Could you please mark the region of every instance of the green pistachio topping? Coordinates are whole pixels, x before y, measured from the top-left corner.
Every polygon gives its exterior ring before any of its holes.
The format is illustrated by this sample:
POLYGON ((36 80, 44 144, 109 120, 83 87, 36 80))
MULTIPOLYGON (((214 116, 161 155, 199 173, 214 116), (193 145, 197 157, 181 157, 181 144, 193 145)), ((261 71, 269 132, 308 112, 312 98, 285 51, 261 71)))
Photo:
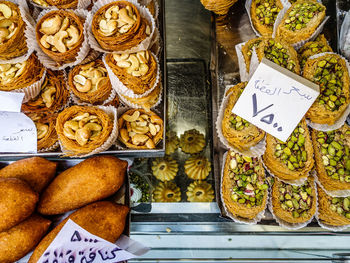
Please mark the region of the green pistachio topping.
POLYGON ((261 42, 261 40, 257 40, 255 41, 248 46, 248 50, 247 54, 250 59, 252 55, 253 48, 258 46, 261 42))
POLYGON ((256 5, 256 13, 260 23, 268 27, 273 27, 275 21, 277 16, 280 11, 280 7, 279 9, 276 4, 276 0, 254 0, 256 5))
POLYGON ((338 214, 343 216, 347 218, 348 219, 350 219, 350 195, 349 197, 341 198, 343 197, 332 198, 331 202, 330 207, 331 210, 338 213, 338 214))
POLYGON ((323 43, 317 42, 313 42, 313 43, 308 46, 308 47, 303 49, 299 51, 299 54, 303 54, 305 51, 309 50, 308 54, 306 55, 302 55, 300 61, 301 67, 305 67, 304 66, 308 58, 314 55, 326 52, 330 52, 331 51, 328 46, 323 43))
POLYGON ((289 70, 294 72, 296 64, 296 62, 290 58, 286 48, 284 48, 282 44, 275 41, 275 40, 271 39, 265 47, 264 52, 266 58, 275 63, 289 70))

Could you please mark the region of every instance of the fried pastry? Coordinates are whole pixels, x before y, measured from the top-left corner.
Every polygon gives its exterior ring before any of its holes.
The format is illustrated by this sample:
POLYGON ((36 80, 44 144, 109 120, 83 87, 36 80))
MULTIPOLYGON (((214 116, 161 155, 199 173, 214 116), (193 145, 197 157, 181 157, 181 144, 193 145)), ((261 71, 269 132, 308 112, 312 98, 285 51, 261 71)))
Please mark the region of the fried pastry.
POLYGON ((185 172, 189 178, 196 180, 203 180, 207 178, 211 170, 211 163, 206 157, 198 155, 194 155, 187 159, 184 165, 185 172))
POLYGON ((307 60, 303 72, 303 77, 319 85, 320 89, 320 94, 314 103, 310 108, 306 114, 306 117, 315 123, 322 124, 332 125, 341 117, 348 106, 350 101, 349 80, 349 75, 345 60, 340 56, 336 54, 326 54, 317 58, 307 60))
POLYGON ((79 0, 30 0, 34 3, 43 7, 56 7, 60 9, 73 9, 77 8, 79 0))
POLYGON ((262 40, 262 38, 255 38, 246 42, 246 43, 242 48, 242 53, 245 61, 246 67, 247 72, 249 73, 250 67, 250 63, 253 50, 253 48, 257 48, 260 43, 262 40))
POLYGON ((252 219, 256 218, 258 214, 265 210, 268 193, 268 186, 266 182, 265 173, 261 160, 254 158, 242 155, 233 151, 228 151, 225 163, 221 186, 222 188, 222 199, 226 208, 234 217, 248 219, 252 219))
POLYGON ((174 179, 177 174, 178 170, 178 163, 173 158, 169 157, 165 157, 163 158, 157 158, 152 161, 152 172, 155 177, 159 180, 164 182, 165 181, 170 181, 174 179))
POLYGON ((163 120, 155 113, 151 111, 147 112, 142 109, 131 109, 126 112, 120 117, 118 121, 119 133, 119 140, 127 147, 133 149, 154 149, 158 143, 162 140, 163 136, 163 120))
POLYGON ((212 202, 214 199, 214 191, 212 187, 208 182, 199 180, 190 184, 187 188, 187 193, 186 191, 187 199, 190 202, 212 202))
POLYGON ((315 155, 317 176, 318 180, 327 191, 350 190, 350 127, 345 123, 341 128, 333 131, 325 132, 314 130, 312 132, 312 139, 315 155))
POLYGON ((166 137, 165 154, 168 155, 169 155, 175 152, 179 147, 179 145, 180 141, 178 137, 174 131, 169 131, 166 133, 166 137))
POLYGON ((213 12, 219 15, 226 15, 228 12, 231 6, 232 6, 239 0, 201 0, 202 5, 208 10, 213 12))
POLYGON ((114 243, 124 231, 127 216, 130 209, 126 206, 117 204, 107 201, 103 201, 90 204, 76 211, 70 215, 49 233, 46 235, 35 249, 28 262, 29 263, 36 263, 69 219, 70 219, 90 233, 108 241, 114 243))
POLYGON ((191 154, 197 153, 201 152, 204 148, 206 144, 206 142, 203 134, 199 132, 199 131, 195 129, 191 129, 184 132, 185 133, 180 136, 180 147, 183 152, 191 154))
POLYGON ((165 182, 160 182, 155 188, 153 192, 153 200, 156 202, 180 202, 181 200, 181 195, 180 188, 173 182, 167 181, 165 182))
POLYGON ((33 158, 28 158, 16 161, 1 169, 0 172, 0 178, 17 178, 27 182, 31 187, 34 190, 39 193, 45 188, 54 176, 56 172, 57 164, 56 162, 49 161, 43 158, 39 157, 31 157, 33 158))

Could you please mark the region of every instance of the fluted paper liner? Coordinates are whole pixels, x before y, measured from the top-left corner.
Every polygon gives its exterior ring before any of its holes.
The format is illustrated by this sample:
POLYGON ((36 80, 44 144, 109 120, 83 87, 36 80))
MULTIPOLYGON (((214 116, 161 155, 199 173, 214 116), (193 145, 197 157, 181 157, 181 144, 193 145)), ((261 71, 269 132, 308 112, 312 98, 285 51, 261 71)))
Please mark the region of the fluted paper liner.
POLYGON ((248 42, 242 42, 244 43, 237 44, 235 47, 236 52, 238 60, 239 68, 239 70, 241 82, 249 81, 249 74, 247 71, 246 63, 243 55, 242 50, 243 46, 248 42))
POLYGON ((102 7, 116 1, 114 0, 98 0, 94 5, 91 11, 87 17, 87 21, 89 25, 87 31, 88 38, 89 40, 89 44, 94 50, 105 53, 132 53, 145 50, 148 50, 151 44, 153 35, 155 31, 156 26, 154 18, 146 7, 142 7, 136 0, 124 0, 136 6, 140 13, 141 17, 145 18, 150 24, 151 32, 149 36, 144 39, 141 43, 134 47, 130 49, 121 51, 109 51, 102 48, 99 44, 97 40, 96 40, 92 31, 92 23, 93 17, 98 10, 102 7))
POLYGON ((41 153, 53 152, 57 150, 55 149, 58 149, 60 145, 59 141, 58 141, 50 147, 41 149, 36 152, 41 153))
POLYGON ((160 37, 160 33, 158 28, 157 27, 153 36, 152 43, 151 42, 149 50, 156 55, 157 59, 158 57, 159 59, 163 44, 162 46, 162 42, 163 43, 160 37))
POLYGON ((314 175, 315 180, 322 189, 326 194, 332 197, 346 197, 350 196, 350 190, 336 190, 330 191, 325 189, 325 188, 320 181, 319 181, 317 172, 315 170, 314 175))
POLYGON ((102 53, 92 49, 90 49, 87 55, 84 59, 80 64, 86 64, 95 60, 99 57, 102 53))
MULTIPOLYGON (((227 141, 222 132, 222 122, 224 115, 225 110, 227 106, 230 95, 231 94, 226 94, 228 95, 224 96, 221 104, 219 108, 218 114, 215 127, 219 138, 222 144, 227 148, 246 156, 255 157, 259 157, 264 154, 264 153, 266 149, 266 143, 265 138, 261 140, 258 144, 252 147, 247 151, 241 151, 236 148, 227 141)), ((228 86, 225 90, 224 95, 229 90, 232 86, 228 86)))
POLYGON ((79 97, 77 97, 71 90, 69 86, 70 91, 70 95, 72 100, 75 105, 86 106, 92 106, 101 105, 103 106, 113 101, 117 95, 117 92, 113 89, 112 88, 110 94, 106 100, 101 103, 97 104, 92 104, 87 102, 81 101, 79 97))
MULTIPOLYGON (((78 0, 78 4, 76 9, 85 9, 91 4, 91 0, 78 0)), ((46 6, 46 7, 36 3, 32 0, 31 3, 34 7, 42 9, 53 9, 58 7, 55 6, 46 6)))

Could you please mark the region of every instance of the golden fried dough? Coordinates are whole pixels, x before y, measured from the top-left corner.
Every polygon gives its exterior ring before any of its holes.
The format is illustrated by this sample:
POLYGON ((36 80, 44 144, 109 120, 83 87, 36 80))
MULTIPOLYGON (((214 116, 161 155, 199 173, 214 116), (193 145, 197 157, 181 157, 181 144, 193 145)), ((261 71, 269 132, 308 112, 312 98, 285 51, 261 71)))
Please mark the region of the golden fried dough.
POLYGON ((0 170, 0 178, 18 178, 23 180, 27 182, 31 186, 33 190, 40 193, 48 184, 54 176, 56 172, 57 163, 49 161, 43 158, 39 157, 29 158, 20 160, 13 163, 7 166, 0 170))
POLYGON ((38 211, 42 214, 49 215, 60 214, 83 206, 96 201, 103 199, 112 195, 123 185, 127 166, 127 162, 112 156, 98 156, 90 158, 67 170, 58 175, 53 181, 45 190, 42 195, 38 205, 38 211))
POLYGON ((86 206, 73 213, 64 220, 46 236, 42 240, 36 248, 28 262, 29 263, 36 263, 41 256, 62 228, 66 222, 70 219, 89 232, 113 243, 117 240, 122 233, 125 227, 126 219, 129 209, 127 206, 117 204, 107 201, 101 201, 86 206))
POLYGON ((27 183, 19 179, 13 178, 0 178, 0 232, 4 231, 16 225, 24 220, 30 216, 34 212, 36 204, 38 201, 39 197, 37 193, 33 191, 27 183))
POLYGON ((0 232, 0 263, 9 263, 14 262, 22 258, 28 253, 37 245, 48 229, 51 223, 51 221, 43 218, 38 215, 34 214, 26 220, 4 232, 0 232))

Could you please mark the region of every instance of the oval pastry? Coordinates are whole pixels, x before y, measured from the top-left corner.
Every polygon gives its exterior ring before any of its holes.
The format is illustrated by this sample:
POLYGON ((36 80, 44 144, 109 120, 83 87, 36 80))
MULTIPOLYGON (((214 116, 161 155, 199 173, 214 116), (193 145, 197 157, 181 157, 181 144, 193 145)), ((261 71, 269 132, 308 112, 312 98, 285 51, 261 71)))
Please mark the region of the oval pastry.
POLYGON ((326 54, 314 59, 308 59, 305 65, 303 73, 303 77, 319 85, 320 89, 320 94, 314 103, 310 108, 306 114, 306 117, 315 123, 333 125, 342 115, 348 106, 350 101, 349 80, 349 75, 345 60, 337 54, 326 54))
POLYGON ((180 202, 181 200, 181 195, 180 188, 173 182, 168 181, 166 182, 160 182, 156 187, 153 192, 153 200, 156 202, 180 202))
POLYGON ((187 199, 190 202, 212 202, 214 199, 214 191, 212 187, 208 182, 199 180, 190 184, 187 188, 187 193, 186 191, 187 199))
POLYGON ((303 119, 294 130, 285 143, 268 134, 266 137, 266 150, 263 156, 264 163, 271 172, 281 180, 292 181, 306 178, 313 167, 314 163, 313 154, 313 149, 309 131, 305 119, 303 119))
POLYGON ((187 159, 184 165, 185 172, 189 178, 197 180, 203 180, 207 178, 211 170, 211 162, 206 158, 207 157, 194 155, 187 159))
POLYGON ((177 174, 178 170, 178 163, 173 158, 169 157, 165 157, 163 158, 157 158, 152 161, 152 172, 155 177, 159 180, 164 182, 165 181, 170 181, 174 179, 177 174))
POLYGON ((266 184, 265 171, 261 161, 257 158, 243 156, 233 151, 228 151, 225 162, 223 171, 221 188, 222 192, 222 199, 226 208, 234 217, 246 219, 253 219, 257 217, 257 215, 265 210, 268 193, 268 185, 266 184))

